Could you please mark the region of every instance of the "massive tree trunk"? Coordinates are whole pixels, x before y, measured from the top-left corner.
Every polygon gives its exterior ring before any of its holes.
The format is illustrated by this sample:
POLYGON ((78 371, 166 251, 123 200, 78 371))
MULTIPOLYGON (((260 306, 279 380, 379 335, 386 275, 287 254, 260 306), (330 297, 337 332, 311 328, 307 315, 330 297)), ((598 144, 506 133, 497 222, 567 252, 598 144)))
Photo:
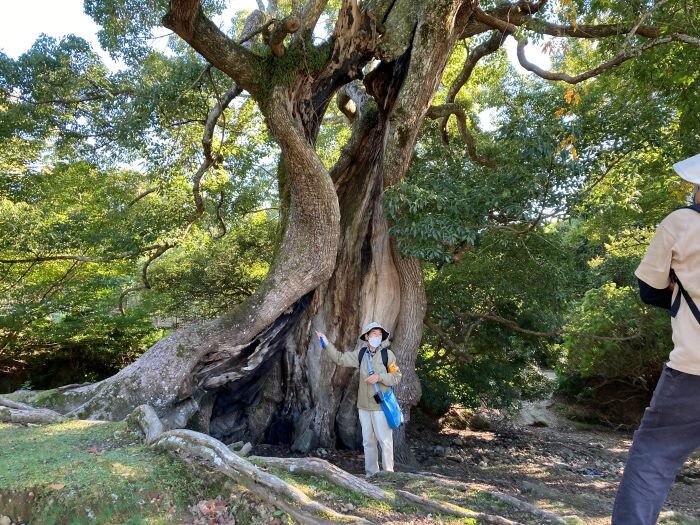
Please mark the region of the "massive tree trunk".
MULTIPOLYGON (((420 264, 399 254, 382 211, 381 192, 405 176, 419 130, 452 49, 472 15, 472 3, 459 0, 424 0, 366 1, 361 8, 355 0, 343 1, 328 57, 320 67, 296 66, 284 75, 262 69, 262 59, 224 36, 200 11, 196 0, 173 0, 165 23, 256 99, 281 150, 279 171, 284 233, 269 275, 255 294, 225 317, 181 329, 159 342, 132 365, 100 383, 63 390, 43 400, 81 417, 121 419, 138 405, 150 404, 169 428, 187 426, 208 432, 226 442, 242 440, 290 443, 296 450, 307 451, 318 446, 359 446, 360 440, 356 408, 357 381, 356 370, 337 368, 323 353, 312 331, 324 331, 340 349, 354 350, 361 326, 376 319, 392 332, 392 345, 404 375, 397 394, 408 419, 421 394, 414 366, 420 340, 425 301, 420 264), (353 134, 335 167, 328 173, 313 148, 326 108, 339 89, 338 103, 353 122, 353 134), (380 60, 361 82, 362 70, 374 57, 380 60), (275 85, 275 78, 287 79, 275 85)), ((304 59, 310 40, 294 39, 288 51, 304 59)), ((402 430, 397 434, 399 459, 407 457, 402 430)), ((272 69, 291 66, 272 61, 272 69)))

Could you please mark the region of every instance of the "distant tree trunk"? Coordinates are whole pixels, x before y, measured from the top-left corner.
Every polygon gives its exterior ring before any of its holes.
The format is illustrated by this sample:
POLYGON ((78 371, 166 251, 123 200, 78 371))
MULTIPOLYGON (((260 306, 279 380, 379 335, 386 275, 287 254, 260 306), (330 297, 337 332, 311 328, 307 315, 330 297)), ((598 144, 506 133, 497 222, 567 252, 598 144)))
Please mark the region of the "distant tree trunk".
MULTIPOLYGON (((296 450, 307 451, 318 446, 359 446, 360 440, 356 410, 357 380, 355 370, 338 368, 322 352, 313 331, 323 331, 343 350, 354 350, 361 326, 374 319, 392 331, 392 346, 404 375, 397 392, 407 419, 421 392, 414 368, 425 310, 425 298, 419 262, 399 256, 381 207, 382 191, 405 177, 421 124, 453 47, 473 13, 471 3, 457 0, 426 0, 366 1, 362 11, 354 0, 343 1, 329 59, 319 70, 298 69, 294 83, 272 87, 252 73, 258 58, 225 37, 198 11, 195 0, 173 0, 166 23, 218 68, 227 73, 256 99, 281 150, 279 177, 284 234, 268 277, 254 295, 226 316, 194 326, 184 327, 157 343, 136 362, 101 383, 64 390, 50 403, 82 417, 121 419, 140 403, 152 404, 168 428, 191 426, 227 441, 246 440, 290 443, 296 450), (324 112, 339 89, 338 102, 353 121, 353 135, 330 174, 323 166, 313 147, 324 112), (360 85, 361 70, 374 55, 382 59, 360 85), (377 21, 382 21, 382 40, 377 46, 377 21)), ((396 434, 398 459, 409 457, 402 430, 396 434)))

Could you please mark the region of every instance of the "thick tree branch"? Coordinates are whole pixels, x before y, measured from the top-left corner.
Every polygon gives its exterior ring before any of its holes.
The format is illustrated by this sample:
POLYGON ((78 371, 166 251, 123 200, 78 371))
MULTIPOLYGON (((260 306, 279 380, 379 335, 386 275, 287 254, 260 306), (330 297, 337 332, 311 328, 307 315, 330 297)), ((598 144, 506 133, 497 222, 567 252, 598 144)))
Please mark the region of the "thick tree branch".
POLYGON ((169 11, 162 20, 164 26, 172 30, 187 42, 211 64, 231 77, 237 85, 249 92, 254 96, 258 93, 260 80, 265 74, 262 65, 262 60, 242 45, 234 41, 227 36, 210 20, 203 14, 198 0, 171 0, 169 11))
POLYGON ((370 106, 376 109, 376 104, 373 98, 367 92, 361 81, 357 80, 343 86, 338 92, 336 99, 338 108, 347 117, 350 122, 354 122, 359 115, 361 117, 363 113, 367 111, 368 107, 370 106))
POLYGON ((453 307, 451 309, 456 316, 463 320, 470 319, 481 319, 498 323, 508 327, 518 332, 538 337, 558 337, 564 335, 570 335, 594 340, 609 341, 629 341, 641 338, 641 333, 637 333, 630 336, 617 337, 613 336, 602 336, 594 334, 565 330, 551 331, 547 332, 531 330, 520 327, 517 323, 513 321, 494 314, 467 312, 462 312, 453 307))
POLYGON ((476 147, 476 142, 473 136, 467 127, 466 114, 461 106, 456 103, 452 103, 430 107, 426 115, 427 118, 435 119, 440 118, 447 118, 451 115, 455 116, 460 134, 465 142, 470 159, 477 164, 485 167, 494 168, 498 165, 494 161, 486 158, 478 154, 476 147))
MULTIPOLYGON (((612 37, 631 33, 632 28, 628 25, 624 24, 610 24, 590 25, 582 24, 574 26, 554 24, 528 18, 517 18, 509 20, 512 24, 519 26, 540 34, 544 34, 556 37, 569 37, 590 39, 612 37)), ((639 25, 635 30, 635 34, 648 38, 657 38, 661 33, 657 27, 639 25)))
POLYGON ((219 239, 225 236, 227 232, 227 228, 224 220, 221 214, 221 209, 224 203, 225 199, 225 195, 224 191, 221 191, 219 201, 216 207, 216 214, 217 222, 219 226, 220 230, 214 237, 215 239, 219 239))
MULTIPOLYGON (((530 4, 520 2, 516 4, 508 4, 486 11, 476 8, 474 14, 474 19, 482 28, 481 32, 472 27, 466 28, 469 32, 466 36, 483 32, 483 26, 489 27, 512 32, 518 27, 522 27, 537 33, 558 37, 593 38, 603 38, 628 34, 635 26, 627 24, 601 24, 589 25, 585 24, 565 25, 556 24, 537 19, 533 19, 531 15, 536 13, 544 3, 530 4)), ((646 38, 655 38, 661 35, 659 28, 649 26, 637 25, 635 33, 646 38)))
POLYGON ((277 22, 275 22, 270 33, 269 40, 269 45, 274 55, 280 57, 284 55, 285 49, 283 43, 287 35, 295 33, 301 28, 301 22, 297 16, 289 16, 277 22))
POLYGON ((308 0, 302 9, 300 17, 301 19, 301 29, 298 33, 302 38, 306 32, 312 32, 316 25, 328 2, 328 0, 308 0))

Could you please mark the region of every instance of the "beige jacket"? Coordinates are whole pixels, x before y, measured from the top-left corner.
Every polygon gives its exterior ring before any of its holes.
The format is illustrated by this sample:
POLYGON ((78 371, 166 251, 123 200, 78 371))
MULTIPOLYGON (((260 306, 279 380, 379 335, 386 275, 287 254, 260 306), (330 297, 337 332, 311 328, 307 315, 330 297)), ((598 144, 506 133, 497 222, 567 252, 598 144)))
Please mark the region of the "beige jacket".
MULTIPOLYGON (((689 209, 680 209, 669 214, 659 225, 643 259, 635 273, 638 278, 655 288, 660 289, 668 287, 671 283, 669 273, 672 268, 677 276, 696 304, 700 305, 700 213, 689 209)), ((683 298, 677 316, 671 319, 673 341, 674 347, 669 356, 668 367, 690 374, 700 375, 700 326, 683 298)), ((680 289, 675 284, 674 300, 680 289)))
MULTIPOLYGON (((389 388, 396 385, 400 382, 402 375, 396 363, 396 358, 393 352, 387 347, 388 353, 388 366, 391 370, 396 366, 394 373, 389 373, 384 366, 381 355, 381 351, 376 351, 372 359, 372 366, 374 370, 380 377, 378 384, 382 392, 389 390, 389 388)), ((359 387, 357 405, 358 408, 370 411, 381 411, 381 405, 376 402, 373 397, 375 393, 374 386, 366 383, 365 381, 369 375, 366 360, 370 355, 369 351, 365 352, 360 372, 359 387)), ((358 360, 361 347, 354 351, 348 352, 341 352, 337 350, 333 344, 328 341, 326 343, 326 352, 333 362, 340 366, 358 368, 358 360)))

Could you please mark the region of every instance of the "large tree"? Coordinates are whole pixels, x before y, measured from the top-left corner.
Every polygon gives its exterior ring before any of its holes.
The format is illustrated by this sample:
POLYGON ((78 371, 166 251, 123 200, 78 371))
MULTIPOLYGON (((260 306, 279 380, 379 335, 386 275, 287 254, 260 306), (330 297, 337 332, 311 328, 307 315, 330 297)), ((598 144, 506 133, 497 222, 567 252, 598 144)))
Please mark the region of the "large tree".
MULTIPOLYGON (((88 9, 103 25, 115 48, 159 18, 216 69, 230 77, 230 85, 205 121, 202 164, 194 177, 195 218, 206 212, 199 188, 204 173, 223 161, 211 149, 212 134, 226 107, 244 91, 255 101, 280 152, 277 170, 281 229, 276 253, 267 277, 252 295, 223 316, 176 330, 119 373, 103 381, 61 391, 62 409, 82 417, 121 418, 143 403, 153 406, 167 427, 196 427, 228 442, 243 439, 290 442, 296 450, 357 444, 358 432, 355 410, 356 378, 352 370, 337 368, 323 356, 313 330, 325 332, 341 349, 354 349, 360 328, 368 321, 378 320, 392 332, 392 346, 404 375, 397 392, 408 418, 422 391, 413 367, 421 338, 426 302, 419 260, 400 254, 382 207, 382 193, 405 178, 425 118, 437 120, 444 129, 454 116, 472 164, 487 173, 498 164, 480 154, 460 95, 479 86, 468 83, 479 61, 498 51, 509 38, 516 39, 521 66, 548 80, 578 85, 646 53, 662 54, 673 46, 700 47, 693 21, 698 19, 695 7, 687 2, 562 1, 558 5, 545 1, 490 4, 469 0, 345 0, 258 4, 239 35, 225 35, 206 13, 217 7, 194 0, 171 0, 168 6, 135 5, 127 0, 88 1, 88 9), (581 54, 573 63, 585 71, 572 74, 548 72, 526 60, 527 39, 545 35, 564 41, 595 41, 597 46, 571 46, 581 54), (317 149, 318 136, 332 102, 344 113, 353 131, 333 167, 327 170, 317 149), (458 50, 465 56, 460 72, 442 89, 446 64, 458 50), (313 31, 323 23, 333 31, 321 45, 315 43, 313 31)), ((170 247, 153 248, 149 261, 170 247)), ((495 212, 490 218, 501 223, 509 218, 495 212)))

